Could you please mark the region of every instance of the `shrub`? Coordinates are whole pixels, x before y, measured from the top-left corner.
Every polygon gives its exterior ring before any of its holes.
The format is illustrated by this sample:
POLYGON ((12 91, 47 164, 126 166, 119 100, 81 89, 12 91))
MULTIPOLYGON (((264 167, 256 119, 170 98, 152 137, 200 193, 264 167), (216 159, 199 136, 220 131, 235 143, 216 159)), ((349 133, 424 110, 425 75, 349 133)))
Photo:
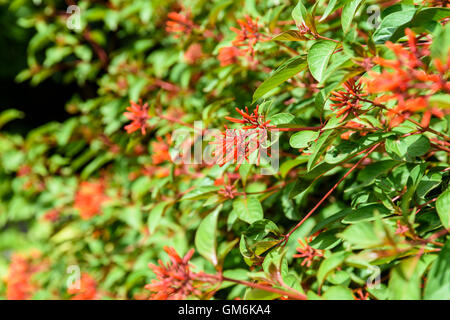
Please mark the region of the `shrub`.
MULTIPOLYGON (((449 124, 450 10, 447 1, 299 1, 163 1, 157 0, 67 1, 38 1, 16 0, 1 4, 18 23, 6 29, 11 33, 28 29, 27 67, 15 79, 38 86, 49 79, 80 87, 66 105, 68 120, 48 122, 23 134, 4 129, 0 134, 0 276, 0 296, 18 299, 450 299, 450 255, 449 124)), ((23 115, 11 108, 0 113, 0 127, 23 115)))

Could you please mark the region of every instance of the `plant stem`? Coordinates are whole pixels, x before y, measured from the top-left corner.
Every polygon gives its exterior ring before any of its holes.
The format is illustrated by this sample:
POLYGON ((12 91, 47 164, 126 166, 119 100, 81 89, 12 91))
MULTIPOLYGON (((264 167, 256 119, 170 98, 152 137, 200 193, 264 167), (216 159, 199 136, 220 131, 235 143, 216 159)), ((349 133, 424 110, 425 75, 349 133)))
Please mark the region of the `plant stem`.
POLYGON ((380 142, 370 148, 364 156, 356 163, 355 164, 325 195, 310 211, 295 227, 290 230, 280 242, 280 245, 283 241, 286 244, 289 238, 295 230, 296 230, 314 213, 317 209, 328 197, 339 185, 341 182, 349 176, 351 172, 359 166, 359 164, 363 162, 376 148, 382 144, 382 142, 380 142))
POLYGON ((288 292, 281 289, 275 288, 268 286, 260 284, 242 280, 233 279, 226 277, 222 276, 222 280, 244 285, 249 287, 279 294, 283 296, 287 296, 292 299, 299 300, 306 300, 307 298, 305 295, 298 292, 288 292))

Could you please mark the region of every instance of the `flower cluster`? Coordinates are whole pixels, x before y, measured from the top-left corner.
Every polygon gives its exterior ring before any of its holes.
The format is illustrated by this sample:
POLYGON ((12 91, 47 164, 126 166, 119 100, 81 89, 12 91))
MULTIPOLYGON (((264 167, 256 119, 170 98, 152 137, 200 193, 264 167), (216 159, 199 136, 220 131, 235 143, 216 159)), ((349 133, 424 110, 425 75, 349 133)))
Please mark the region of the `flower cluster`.
POLYGON ((343 121, 351 114, 357 118, 358 118, 358 113, 362 106, 360 102, 361 98, 368 94, 362 92, 362 87, 361 83, 356 83, 355 79, 351 79, 342 84, 345 89, 344 91, 333 91, 330 100, 337 102, 330 105, 333 111, 335 111, 334 106, 338 110, 336 114, 338 118, 342 116, 341 121, 343 121))
POLYGON ((168 142, 164 141, 164 139, 160 137, 156 137, 158 141, 154 141, 151 143, 153 151, 152 154, 152 163, 155 165, 161 164, 165 161, 171 161, 171 157, 169 152, 170 136, 167 138, 168 142))
POLYGON ((396 60, 389 60, 379 57, 373 58, 374 62, 385 68, 392 69, 393 73, 385 70, 380 73, 369 71, 370 79, 363 80, 367 83, 367 89, 369 93, 379 93, 392 92, 392 94, 386 94, 377 98, 375 103, 383 103, 394 99, 398 102, 396 106, 388 111, 391 128, 400 124, 408 117, 418 111, 426 111, 425 120, 421 123, 427 127, 432 114, 440 118, 444 117, 444 112, 429 105, 428 100, 430 96, 440 91, 450 94, 450 84, 445 78, 450 66, 450 56, 444 65, 439 59, 433 60, 438 73, 430 73, 429 69, 422 60, 422 58, 430 55, 429 45, 429 41, 419 41, 422 37, 417 37, 412 30, 406 28, 405 32, 409 41, 402 44, 398 43, 386 42, 386 46, 393 51, 396 56, 396 60))
POLYGON ((237 62, 237 57, 240 56, 247 55, 251 62, 255 62, 255 52, 256 54, 255 46, 257 42, 266 39, 259 31, 260 27, 258 24, 258 19, 253 20, 250 16, 246 15, 244 20, 239 20, 237 21, 240 27, 239 29, 234 27, 230 27, 230 31, 231 30, 236 33, 236 37, 232 42, 232 46, 226 47, 222 47, 219 51, 219 55, 218 57, 222 67, 237 62))
POLYGON ((132 122, 124 127, 129 134, 141 129, 142 136, 146 134, 146 130, 149 126, 148 122, 147 122, 150 118, 148 111, 148 103, 142 104, 141 100, 137 103, 130 101, 131 106, 127 107, 127 112, 124 113, 125 117, 132 121, 132 122))
POLYGON ((108 199, 104 192, 105 187, 102 181, 91 182, 85 181, 80 184, 78 191, 75 196, 74 204, 74 208, 78 210, 82 219, 86 220, 91 218, 101 212, 101 204, 108 199))
POLYGON ((176 12, 170 12, 168 15, 168 19, 166 22, 166 32, 173 33, 175 38, 178 38, 182 36, 189 36, 192 32, 197 26, 194 23, 190 18, 190 14, 188 12, 186 15, 176 12))
POLYGON ((45 265, 35 262, 40 255, 40 252, 33 252, 28 255, 14 253, 12 256, 6 281, 7 287, 6 296, 8 300, 25 300, 30 299, 32 295, 38 288, 33 282, 32 279, 33 275, 42 270, 45 265))
POLYGON ((215 162, 221 166, 232 161, 237 164, 237 170, 244 161, 250 162, 250 156, 256 151, 256 161, 259 166, 262 156, 270 156, 269 148, 265 146, 268 136, 268 130, 276 127, 270 124, 270 120, 265 120, 265 117, 259 113, 259 106, 256 106, 253 113, 249 113, 247 106, 245 110, 235 109, 243 117, 240 119, 226 116, 226 120, 244 125, 241 129, 229 129, 225 126, 226 131, 215 135, 215 140, 209 143, 215 145, 214 156, 215 162))
POLYGON ((164 251, 169 255, 170 261, 166 265, 159 259, 159 266, 151 263, 150 262, 149 266, 158 278, 151 281, 152 282, 144 287, 152 292, 150 299, 155 300, 176 300, 185 299, 190 296, 197 296, 201 295, 200 285, 206 275, 202 273, 194 273, 191 269, 189 261, 194 253, 194 249, 191 249, 182 259, 173 248, 165 246, 164 251), (199 281, 201 283, 195 283, 199 281))
POLYGON ((254 110, 253 113, 249 113, 248 107, 245 107, 245 111, 238 108, 234 108, 242 117, 242 119, 235 118, 227 116, 224 118, 232 122, 241 124, 245 124, 245 126, 241 128, 245 130, 252 129, 257 129, 255 128, 266 129, 274 128, 276 127, 270 124, 270 120, 266 121, 264 115, 259 114, 259 105, 257 105, 254 110))
POLYGON ((78 281, 72 286, 67 290, 68 294, 73 295, 70 300, 97 300, 100 296, 97 290, 97 284, 95 280, 87 273, 83 273, 78 281))
POLYGON ((298 254, 293 255, 294 258, 303 258, 303 261, 301 262, 301 266, 307 265, 305 266, 310 267, 314 260, 321 259, 324 255, 324 251, 319 249, 315 249, 308 244, 312 241, 312 237, 311 237, 307 239, 305 237, 305 241, 304 243, 301 239, 297 239, 300 245, 301 246, 296 248, 298 254))

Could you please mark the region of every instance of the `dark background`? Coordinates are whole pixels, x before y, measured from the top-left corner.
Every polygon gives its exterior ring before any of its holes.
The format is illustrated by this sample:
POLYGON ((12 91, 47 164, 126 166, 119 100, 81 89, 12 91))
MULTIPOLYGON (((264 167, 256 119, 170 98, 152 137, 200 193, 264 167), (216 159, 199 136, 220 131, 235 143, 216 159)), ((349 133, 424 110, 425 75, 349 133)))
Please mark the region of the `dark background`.
POLYGON ((6 5, 0 5, 0 112, 7 109, 14 108, 22 111, 26 114, 24 118, 15 120, 7 124, 2 130, 12 132, 24 134, 37 127, 50 121, 62 121, 70 116, 65 110, 65 105, 73 95, 80 90, 76 85, 63 84, 55 77, 50 78, 36 86, 32 86, 29 81, 18 83, 15 79, 18 73, 27 68, 27 47, 32 35, 32 30, 24 29, 17 25, 16 17, 9 12, 6 5))

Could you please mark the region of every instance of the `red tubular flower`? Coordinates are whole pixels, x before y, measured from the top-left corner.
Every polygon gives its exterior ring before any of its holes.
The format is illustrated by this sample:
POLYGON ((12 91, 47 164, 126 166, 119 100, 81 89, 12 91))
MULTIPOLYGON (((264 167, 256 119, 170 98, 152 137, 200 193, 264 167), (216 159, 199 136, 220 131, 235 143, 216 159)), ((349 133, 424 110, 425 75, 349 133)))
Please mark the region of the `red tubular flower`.
POLYGON ((250 162, 249 158, 254 152, 258 152, 257 157, 257 163, 259 166, 261 155, 262 153, 266 154, 268 149, 263 146, 267 138, 267 130, 263 129, 244 130, 240 129, 235 130, 226 128, 225 132, 215 135, 215 140, 209 143, 215 145, 216 145, 214 152, 214 158, 216 163, 222 166, 229 162, 237 163, 236 170, 238 170, 241 164, 245 162, 245 161, 250 162))
POLYGON ((386 46, 394 52, 396 56, 396 60, 387 60, 376 56, 373 61, 385 68, 394 70, 391 72, 384 70, 380 73, 369 71, 370 79, 364 79, 369 93, 384 93, 389 90, 392 94, 381 96, 374 101, 377 103, 384 102, 395 99, 398 102, 396 106, 388 111, 387 115, 390 119, 390 126, 393 127, 402 123, 405 119, 419 111, 425 111, 422 123, 427 127, 432 115, 442 118, 445 112, 437 112, 432 106, 428 106, 428 100, 431 95, 439 91, 450 93, 450 85, 446 79, 446 75, 450 66, 450 56, 445 65, 437 58, 434 62, 438 73, 431 73, 428 67, 422 62, 422 58, 430 55, 429 45, 430 41, 422 42, 418 42, 422 36, 416 37, 415 33, 410 29, 406 29, 407 42, 402 44, 387 42, 386 46))
POLYGON ((219 49, 219 53, 218 57, 221 66, 225 66, 237 63, 238 59, 239 58, 237 57, 241 55, 241 51, 237 48, 232 46, 230 47, 223 47, 219 49))
POLYGON ((170 12, 168 15, 168 19, 166 22, 166 31, 170 33, 174 33, 176 38, 183 36, 189 36, 196 27, 197 27, 194 23, 189 17, 189 13, 185 15, 175 12, 170 12))
POLYGON ((43 219, 47 221, 54 222, 59 219, 60 214, 60 210, 56 209, 51 209, 53 210, 50 210, 43 215, 43 219))
POLYGON ((362 93, 362 87, 360 83, 357 84, 354 79, 350 79, 343 84, 345 91, 333 91, 330 100, 337 102, 330 105, 332 110, 336 110, 332 107, 338 107, 335 109, 340 109, 336 112, 337 117, 343 116, 341 121, 345 120, 348 116, 348 115, 353 114, 357 119, 359 110, 363 106, 359 103, 361 98, 368 94, 362 93))
POLYGON ((11 261, 6 282, 6 298, 9 300, 25 300, 30 299, 33 293, 38 289, 37 285, 32 282, 32 276, 43 269, 43 265, 35 262, 35 260, 41 255, 37 252, 33 252, 28 256, 16 253, 12 255, 11 261))
POLYGON ((102 182, 88 182, 86 181, 81 183, 77 192, 75 196, 74 207, 75 209, 79 210, 81 218, 85 220, 89 219, 94 216, 100 213, 102 203, 108 199, 104 194, 104 186, 102 182))
POLYGON ((354 297, 357 300, 368 300, 369 296, 369 293, 367 292, 364 293, 363 289, 359 288, 357 289, 356 289, 354 297))
POLYGON ((301 265, 302 266, 307 265, 305 266, 310 267, 313 261, 317 259, 320 259, 324 254, 323 250, 316 249, 310 246, 309 244, 312 240, 312 236, 308 239, 305 238, 305 242, 301 241, 303 240, 298 239, 298 241, 301 246, 301 247, 296 248, 298 254, 293 255, 294 258, 303 258, 301 265))
POLYGON ((151 142, 153 152, 152 155, 152 163, 155 165, 161 164, 165 161, 171 161, 171 157, 169 151, 170 137, 168 137, 168 142, 164 141, 161 137, 157 137, 158 142, 153 141, 152 144, 151 142))
POLYGON ((182 259, 173 248, 167 247, 162 248, 166 251, 169 256, 170 260, 166 265, 159 259, 159 266, 150 263, 149 266, 153 271, 157 278, 151 281, 152 282, 144 287, 152 292, 150 299, 153 300, 182 300, 192 295, 197 296, 201 295, 200 285, 195 283, 196 279, 202 281, 203 273, 195 273, 191 271, 191 266, 189 262, 195 250, 191 249, 182 259))
POLYGON ((259 32, 259 26, 257 22, 258 20, 253 21, 250 16, 246 15, 244 20, 239 20, 237 21, 240 27, 240 29, 234 27, 230 27, 230 30, 236 33, 236 37, 232 42, 233 47, 229 47, 223 48, 219 51, 219 58, 222 66, 237 62, 237 57, 246 53, 249 54, 250 61, 254 61, 255 55, 255 51, 254 47, 257 42, 265 39, 263 35, 259 32))
POLYGON ((245 111, 237 108, 234 109, 242 116, 242 119, 235 118, 226 116, 225 119, 235 123, 245 124, 245 126, 241 128, 245 130, 250 129, 257 129, 255 128, 266 129, 274 128, 276 127, 270 124, 270 120, 266 121, 264 115, 259 114, 259 105, 257 105, 253 112, 249 114, 248 108, 245 106, 245 111))
POLYGON ((241 119, 230 117, 225 117, 228 121, 245 125, 241 129, 235 130, 226 128, 225 132, 215 135, 215 140, 209 143, 217 145, 214 154, 216 163, 222 166, 231 161, 232 161, 238 164, 236 169, 239 169, 240 165, 245 161, 249 162, 249 157, 256 151, 258 152, 257 157, 257 164, 259 165, 262 153, 269 155, 268 154, 268 148, 264 147, 264 143, 266 142, 268 135, 268 129, 276 127, 270 124, 270 120, 265 120, 264 116, 259 114, 258 110, 260 106, 256 106, 255 110, 250 114, 247 107, 243 110, 236 108, 236 111, 243 117, 241 119))
POLYGON ((146 129, 149 125, 148 126, 147 120, 151 118, 148 113, 148 102, 143 105, 141 99, 138 104, 132 101, 130 101, 131 106, 127 107, 126 111, 130 111, 123 113, 127 118, 133 122, 124 127, 126 131, 130 134, 140 129, 142 134, 145 135, 146 129))
POLYGON ((230 175, 227 175, 226 180, 227 180, 226 182, 224 178, 219 178, 215 180, 214 185, 219 186, 223 186, 223 188, 218 191, 219 194, 227 198, 232 199, 236 196, 237 192, 235 185, 231 183, 231 179, 230 175))
POLYGON ((190 45, 184 55, 184 57, 185 61, 189 64, 194 64, 203 57, 202 47, 201 44, 197 43, 194 43, 190 45))
POLYGON ((96 300, 100 298, 100 297, 97 291, 97 283, 89 274, 83 273, 81 276, 81 278, 77 284, 67 290, 68 294, 75 295, 70 300, 96 300))

